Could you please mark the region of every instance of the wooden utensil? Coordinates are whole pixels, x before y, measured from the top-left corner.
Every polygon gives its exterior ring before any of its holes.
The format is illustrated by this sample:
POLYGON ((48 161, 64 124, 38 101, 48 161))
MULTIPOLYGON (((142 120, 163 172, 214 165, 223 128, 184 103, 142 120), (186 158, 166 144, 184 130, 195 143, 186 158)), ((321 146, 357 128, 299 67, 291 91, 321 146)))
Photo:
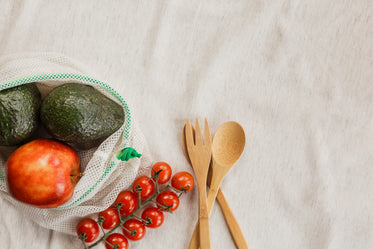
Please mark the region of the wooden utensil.
MULTIPOLYGON (((237 248, 242 249, 248 249, 248 246, 239 225, 232 212, 224 196, 219 187, 221 182, 224 177, 239 158, 243 151, 245 144, 245 134, 241 125, 236 122, 231 121, 225 123, 219 127, 214 137, 212 149, 213 151, 213 167, 210 169, 212 173, 212 181, 208 196, 208 211, 210 215, 216 196, 220 204, 225 218, 237 248)), ((198 248, 198 242, 197 233, 198 229, 197 225, 189 245, 189 249, 194 249, 198 248)), ((184 139, 182 136, 182 143, 185 147, 184 139)), ((187 151, 184 149, 186 156, 188 157, 187 151)))
MULTIPOLYGON (((248 247, 240 227, 221 189, 219 187, 216 198, 218 201, 231 234, 236 244, 236 247, 240 249, 248 249, 248 247)), ((190 164, 190 161, 186 146, 185 135, 185 125, 181 137, 182 143, 182 147, 185 157, 190 164)), ((198 227, 197 225, 190 242, 190 248, 198 248, 198 241, 197 237, 198 231, 198 227)), ((207 182, 207 186, 210 186, 212 174, 213 167, 210 166, 208 174, 207 182)), ((208 211, 210 212, 211 207, 208 207, 208 211)))
POLYGON ((209 220, 209 215, 207 206, 207 202, 206 185, 208 172, 211 159, 211 135, 207 119, 205 119, 204 132, 204 142, 203 140, 199 123, 198 119, 196 119, 196 124, 195 133, 193 136, 193 129, 191 124, 188 119, 186 123, 185 134, 187 149, 196 178, 197 183, 198 187, 199 197, 199 233, 200 249, 210 249, 211 247, 210 241, 209 220))

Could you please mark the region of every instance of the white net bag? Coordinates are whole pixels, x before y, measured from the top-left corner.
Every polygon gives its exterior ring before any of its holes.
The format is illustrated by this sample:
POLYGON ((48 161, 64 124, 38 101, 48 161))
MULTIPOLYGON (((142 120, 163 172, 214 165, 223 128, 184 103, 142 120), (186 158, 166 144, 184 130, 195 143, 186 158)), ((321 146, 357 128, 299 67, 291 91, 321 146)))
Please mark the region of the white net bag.
POLYGON ((17 210, 44 227, 68 234, 76 234, 76 225, 82 217, 102 211, 111 205, 120 191, 129 188, 137 176, 145 173, 151 163, 151 158, 148 152, 146 142, 141 132, 134 122, 134 118, 125 100, 108 84, 96 79, 85 66, 70 58, 56 53, 28 53, 22 54, 10 55, 0 58, 0 91, 9 88, 28 83, 35 82, 43 98, 54 88, 65 83, 77 83, 91 85, 97 90, 123 107, 125 118, 122 126, 98 146, 87 150, 77 151, 81 162, 81 170, 84 174, 75 187, 72 198, 67 202, 57 208, 43 209, 24 204, 13 198, 8 192, 4 171, 7 158, 18 147, 10 147, 0 146, 0 191, 0 196, 12 203, 17 210), (117 153, 121 151, 125 153, 128 147, 130 152, 134 150, 142 156, 123 161, 117 158, 117 153))

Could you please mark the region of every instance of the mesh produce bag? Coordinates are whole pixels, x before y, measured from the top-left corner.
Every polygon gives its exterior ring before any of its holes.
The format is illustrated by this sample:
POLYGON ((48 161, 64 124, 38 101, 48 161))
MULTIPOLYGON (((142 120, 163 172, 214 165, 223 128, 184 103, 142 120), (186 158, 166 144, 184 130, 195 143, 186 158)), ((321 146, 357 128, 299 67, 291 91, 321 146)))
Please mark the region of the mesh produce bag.
POLYGON ((0 91, 9 88, 28 83, 35 82, 43 99, 53 88, 66 83, 77 83, 91 85, 97 90, 123 107, 125 118, 123 125, 98 146, 87 150, 77 151, 81 162, 81 170, 84 174, 76 185, 71 199, 59 207, 50 209, 43 209, 24 204, 11 197, 8 192, 4 172, 6 161, 9 156, 17 147, 10 147, 0 146, 0 196, 12 203, 16 209, 43 227, 70 234, 75 234, 76 225, 82 217, 102 211, 111 205, 120 191, 129 188, 136 177, 141 174, 150 166, 151 160, 144 137, 136 125, 132 114, 124 98, 120 95, 108 84, 96 79, 85 66, 70 58, 56 53, 29 53, 25 54, 8 55, 0 58, 0 91), (134 151, 143 156, 131 156, 134 151))

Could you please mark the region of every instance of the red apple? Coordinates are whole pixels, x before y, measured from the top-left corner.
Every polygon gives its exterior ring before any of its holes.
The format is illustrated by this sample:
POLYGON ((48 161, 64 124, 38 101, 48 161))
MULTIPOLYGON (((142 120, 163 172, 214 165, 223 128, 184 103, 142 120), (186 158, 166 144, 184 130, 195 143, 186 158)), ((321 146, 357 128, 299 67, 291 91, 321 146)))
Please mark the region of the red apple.
POLYGON ((22 202, 41 208, 51 208, 59 206, 69 200, 72 196, 74 188, 80 177, 80 161, 76 152, 69 146, 51 139, 36 139, 16 149, 10 156, 6 164, 6 176, 8 189, 11 195, 16 199, 22 202))

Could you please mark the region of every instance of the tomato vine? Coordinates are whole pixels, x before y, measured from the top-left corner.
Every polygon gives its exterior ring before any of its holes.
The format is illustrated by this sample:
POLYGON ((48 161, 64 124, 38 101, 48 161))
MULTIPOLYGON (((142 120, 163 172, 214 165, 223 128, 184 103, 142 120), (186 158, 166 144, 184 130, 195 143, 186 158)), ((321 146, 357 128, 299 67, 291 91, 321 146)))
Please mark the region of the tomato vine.
POLYGON ((181 195, 191 190, 194 186, 194 180, 191 174, 187 172, 179 172, 174 175, 170 184, 160 186, 160 183, 166 183, 170 180, 172 169, 167 163, 159 162, 152 167, 151 177, 141 176, 135 180, 132 190, 133 192, 126 190, 122 191, 118 196, 116 201, 107 209, 99 213, 96 223, 101 230, 102 236, 98 239, 99 233, 91 228, 96 228, 95 224, 88 227, 78 229, 81 223, 92 223, 92 218, 83 218, 77 227, 77 232, 79 237, 83 244, 85 249, 90 249, 101 243, 105 243, 106 248, 123 249, 128 249, 128 240, 140 240, 145 234, 146 227, 151 228, 158 228, 163 222, 163 212, 169 212, 171 213, 177 209, 181 195), (122 229, 123 235, 115 232, 118 228, 122 229), (139 215, 139 211, 145 208, 144 212, 139 215), (142 190, 146 191, 145 196, 142 190), (161 176, 161 181, 158 180, 161 176))

